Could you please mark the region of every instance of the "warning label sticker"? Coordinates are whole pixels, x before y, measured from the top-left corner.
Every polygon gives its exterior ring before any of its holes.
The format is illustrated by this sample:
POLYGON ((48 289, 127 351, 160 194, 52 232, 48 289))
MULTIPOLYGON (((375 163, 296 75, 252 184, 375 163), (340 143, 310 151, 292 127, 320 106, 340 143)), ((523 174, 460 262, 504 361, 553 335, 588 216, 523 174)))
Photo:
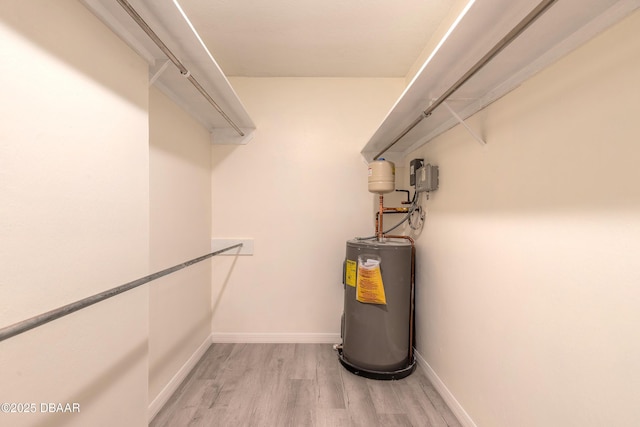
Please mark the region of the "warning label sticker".
POLYGON ((363 303, 376 304, 386 304, 386 298, 381 273, 380 265, 381 261, 378 257, 367 257, 359 256, 358 261, 357 281, 356 290, 356 300, 363 303))
POLYGON ((356 287, 357 265, 356 261, 350 260, 347 259, 345 269, 345 284, 352 287, 356 287))

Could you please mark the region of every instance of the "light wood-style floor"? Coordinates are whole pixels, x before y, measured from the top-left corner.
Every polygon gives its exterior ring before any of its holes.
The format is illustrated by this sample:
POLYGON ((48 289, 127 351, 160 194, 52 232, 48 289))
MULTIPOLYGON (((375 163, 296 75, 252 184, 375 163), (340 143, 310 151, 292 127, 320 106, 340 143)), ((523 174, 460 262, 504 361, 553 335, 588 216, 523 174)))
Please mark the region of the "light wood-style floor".
POLYGON ((331 344, 213 344, 164 407, 152 421, 150 427, 214 426, 237 427, 252 427, 361 426, 374 427, 409 426, 460 427, 459 423, 419 367, 407 378, 395 381, 370 380, 353 374, 343 368, 331 344))

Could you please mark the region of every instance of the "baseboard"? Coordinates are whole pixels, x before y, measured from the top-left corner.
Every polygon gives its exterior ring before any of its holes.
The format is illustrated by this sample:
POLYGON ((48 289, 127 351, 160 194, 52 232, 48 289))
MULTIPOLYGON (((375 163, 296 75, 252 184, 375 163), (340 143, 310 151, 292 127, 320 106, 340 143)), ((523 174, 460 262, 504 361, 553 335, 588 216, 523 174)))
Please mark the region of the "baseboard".
POLYGON ((210 335, 204 341, 168 383, 151 403, 148 408, 148 417, 149 423, 153 419, 162 408, 177 389, 182 382, 195 366, 205 353, 212 343, 210 335))
POLYGON ((336 344, 342 341, 339 333, 235 333, 213 332, 210 339, 214 343, 317 343, 336 344))
POLYGON ((424 369, 425 374, 456 417, 463 427, 477 427, 473 420, 435 372, 418 351, 413 351, 417 360, 419 369, 424 369))

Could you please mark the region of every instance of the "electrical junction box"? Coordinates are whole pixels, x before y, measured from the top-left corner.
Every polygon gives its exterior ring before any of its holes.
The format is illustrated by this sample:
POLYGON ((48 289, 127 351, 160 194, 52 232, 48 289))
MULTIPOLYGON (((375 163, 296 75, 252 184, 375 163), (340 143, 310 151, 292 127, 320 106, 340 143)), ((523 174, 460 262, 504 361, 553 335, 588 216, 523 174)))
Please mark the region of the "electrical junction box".
POLYGON ((434 191, 438 189, 439 181, 439 173, 438 166, 427 164, 416 171, 415 178, 415 187, 417 192, 427 192, 434 191))
POLYGON ((414 159, 410 161, 410 183, 408 183, 412 186, 416 186, 416 174, 424 165, 424 160, 422 159, 414 159))

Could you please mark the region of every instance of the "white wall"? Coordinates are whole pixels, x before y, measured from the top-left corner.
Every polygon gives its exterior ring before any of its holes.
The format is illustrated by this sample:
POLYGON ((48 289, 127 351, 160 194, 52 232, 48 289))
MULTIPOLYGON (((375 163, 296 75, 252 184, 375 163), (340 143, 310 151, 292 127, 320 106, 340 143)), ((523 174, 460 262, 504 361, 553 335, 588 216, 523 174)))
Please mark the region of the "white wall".
MULTIPOLYGON (((0 2, 0 88, 0 298, 0 326, 7 325, 142 276, 148 273, 148 184, 147 65, 76 1, 7 0, 0 2)), ((84 426, 145 425, 147 416, 147 361, 148 297, 146 288, 138 289, 0 343, 0 402, 35 403, 39 412, 41 403, 79 403, 80 414, 0 414, 0 425, 23 426, 84 426)))
POLYGON ((257 126, 255 138, 246 146, 213 146, 213 237, 254 237, 255 252, 254 256, 216 257, 213 261, 213 340, 258 341, 338 341, 342 309, 342 264, 345 258, 345 241, 356 236, 373 234, 373 222, 370 218, 371 194, 367 192, 367 168, 359 152, 404 88, 402 79, 240 78, 232 78, 231 82, 257 126))
POLYGON ((640 154, 640 13, 636 14, 577 50, 469 120, 469 125, 482 132, 488 144, 483 148, 458 126, 406 158, 422 157, 440 167, 440 187, 428 203, 427 224, 418 241, 417 326, 418 350, 478 427, 571 426, 640 426, 640 341, 637 334, 640 323, 640 170, 637 165, 640 154))
MULTIPOLYGON (((150 90, 150 263, 152 271, 159 271, 210 252, 211 220, 211 146, 209 132, 155 88, 150 90)), ((211 261, 204 261, 155 281, 150 288, 149 317, 149 392, 150 402, 160 399, 153 409, 158 409, 169 395, 160 393, 210 336, 211 328, 211 261)))

